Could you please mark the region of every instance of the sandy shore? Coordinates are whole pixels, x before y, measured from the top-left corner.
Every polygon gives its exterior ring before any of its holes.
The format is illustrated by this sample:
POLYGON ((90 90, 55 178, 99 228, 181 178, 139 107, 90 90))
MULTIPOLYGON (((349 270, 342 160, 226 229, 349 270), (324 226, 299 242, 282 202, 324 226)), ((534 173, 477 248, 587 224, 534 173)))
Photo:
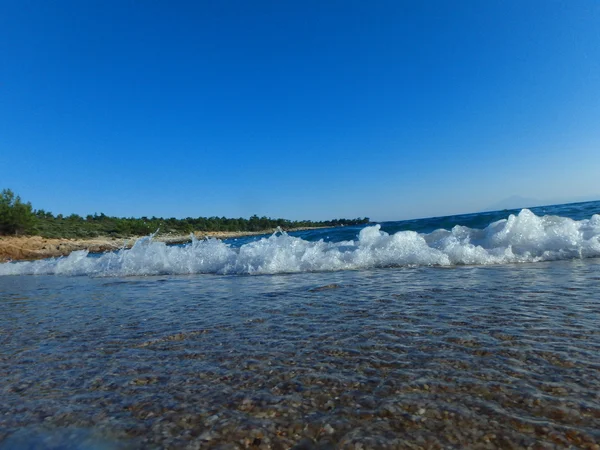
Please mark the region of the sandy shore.
MULTIPOLYGON (((31 260, 52 257, 65 256, 76 250, 87 250, 91 252, 103 252, 117 250, 123 248, 130 248, 139 237, 120 238, 102 237, 88 239, 44 238, 40 236, 0 236, 0 262, 20 260, 31 260)), ((222 239, 268 234, 276 231, 276 229, 257 232, 196 232, 195 236, 200 239, 207 237, 222 239)), ((153 238, 157 241, 173 244, 186 243, 190 241, 190 235, 164 235, 153 238)), ((316 227, 294 228, 286 231, 299 231, 317 228, 316 227)))

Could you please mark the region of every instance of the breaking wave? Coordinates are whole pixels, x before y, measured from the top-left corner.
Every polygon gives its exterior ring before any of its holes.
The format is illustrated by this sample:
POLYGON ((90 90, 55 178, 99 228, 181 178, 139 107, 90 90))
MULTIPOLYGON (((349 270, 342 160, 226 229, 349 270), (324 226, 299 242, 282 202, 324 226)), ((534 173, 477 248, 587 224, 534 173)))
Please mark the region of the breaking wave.
POLYGON ((280 232, 237 248, 216 239, 195 240, 183 247, 170 246, 152 240, 152 236, 139 239, 132 248, 104 254, 99 257, 89 257, 87 251, 77 251, 63 258, 0 264, 0 275, 43 274, 105 276, 125 276, 208 273, 221 274, 271 274, 428 265, 434 266, 499 264, 596 257, 600 257, 600 214, 580 221, 558 216, 537 216, 525 208, 518 214, 492 223, 483 229, 475 229, 457 225, 450 230, 441 229, 423 234, 412 231, 400 231, 391 235, 382 231, 379 225, 366 227, 359 232, 358 239, 341 242, 309 241, 280 232))

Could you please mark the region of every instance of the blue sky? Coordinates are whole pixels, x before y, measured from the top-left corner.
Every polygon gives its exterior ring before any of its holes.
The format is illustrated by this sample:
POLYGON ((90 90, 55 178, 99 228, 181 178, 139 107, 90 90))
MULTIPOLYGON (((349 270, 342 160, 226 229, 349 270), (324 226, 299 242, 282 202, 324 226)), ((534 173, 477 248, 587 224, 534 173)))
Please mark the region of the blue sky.
POLYGON ((588 200, 600 195, 600 4, 597 0, 381 1, 109 1, 48 1, 0 0, 0 188, 9 187, 35 206, 56 213, 101 213, 124 216, 248 216, 253 214, 300 219, 368 216, 377 221, 479 211, 515 194, 544 201, 588 200))

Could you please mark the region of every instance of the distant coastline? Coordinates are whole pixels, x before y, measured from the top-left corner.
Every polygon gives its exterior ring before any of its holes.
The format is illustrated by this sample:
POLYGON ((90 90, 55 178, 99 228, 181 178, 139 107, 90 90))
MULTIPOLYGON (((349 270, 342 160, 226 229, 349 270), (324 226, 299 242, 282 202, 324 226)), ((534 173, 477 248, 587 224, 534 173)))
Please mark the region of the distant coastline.
POLYGON ((9 189, 3 189, 0 193, 0 262, 15 260, 31 260, 65 256, 76 250, 85 250, 96 253, 132 247, 137 239, 155 233, 154 240, 171 244, 177 244, 190 242, 192 234, 201 239, 208 237, 223 239, 272 233, 277 230, 295 231, 363 224, 369 223, 369 217, 350 219, 343 218, 324 221, 292 220, 253 215, 249 218, 203 217, 188 217, 184 219, 154 217, 126 218, 108 216, 102 213, 84 217, 74 214, 68 216, 56 215, 43 209, 35 210, 30 202, 23 202, 19 196, 9 189))
MULTIPOLYGON (((43 259, 54 257, 68 256, 72 251, 86 250, 92 253, 98 253, 118 250, 124 248, 131 248, 136 240, 144 236, 136 236, 124 238, 119 238, 107 236, 77 239, 69 238, 45 238, 41 236, 0 236, 0 262, 43 259)), ((277 228, 258 231, 217 231, 193 232, 194 236, 198 239, 210 238, 223 239, 263 235, 274 233, 277 228)), ((153 237, 154 241, 163 242, 170 245, 191 243, 191 235, 182 235, 164 234, 153 237)), ((323 228, 328 227, 295 227, 284 231, 299 231, 323 228)))

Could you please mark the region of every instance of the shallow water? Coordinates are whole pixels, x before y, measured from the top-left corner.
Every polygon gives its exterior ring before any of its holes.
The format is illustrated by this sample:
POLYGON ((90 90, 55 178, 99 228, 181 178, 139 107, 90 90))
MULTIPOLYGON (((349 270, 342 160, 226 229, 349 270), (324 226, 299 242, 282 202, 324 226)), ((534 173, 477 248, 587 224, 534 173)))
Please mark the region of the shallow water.
POLYGON ((599 448, 600 436, 600 258, 485 266, 395 268, 281 275, 245 276, 204 275, 107 278, 40 276, 3 276, 0 284, 0 448, 112 449, 119 448, 286 448, 423 448, 599 448))

